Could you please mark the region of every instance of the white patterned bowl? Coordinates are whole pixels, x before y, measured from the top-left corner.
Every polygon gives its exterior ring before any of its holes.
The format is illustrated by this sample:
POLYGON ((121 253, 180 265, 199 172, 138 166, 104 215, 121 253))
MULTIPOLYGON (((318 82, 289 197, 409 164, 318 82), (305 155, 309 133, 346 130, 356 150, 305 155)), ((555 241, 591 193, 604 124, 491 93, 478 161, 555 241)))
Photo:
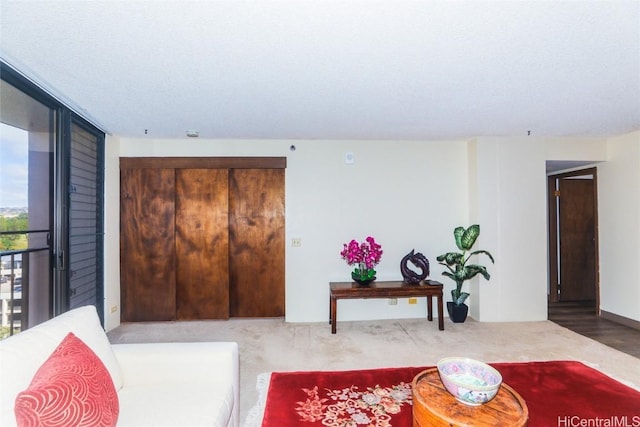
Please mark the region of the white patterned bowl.
POLYGON ((437 368, 442 382, 446 389, 450 393, 459 401, 467 405, 478 406, 488 402, 495 397, 499 390, 502 380, 501 374, 494 368, 482 362, 468 358, 456 357, 450 357, 439 360, 437 364, 437 368))

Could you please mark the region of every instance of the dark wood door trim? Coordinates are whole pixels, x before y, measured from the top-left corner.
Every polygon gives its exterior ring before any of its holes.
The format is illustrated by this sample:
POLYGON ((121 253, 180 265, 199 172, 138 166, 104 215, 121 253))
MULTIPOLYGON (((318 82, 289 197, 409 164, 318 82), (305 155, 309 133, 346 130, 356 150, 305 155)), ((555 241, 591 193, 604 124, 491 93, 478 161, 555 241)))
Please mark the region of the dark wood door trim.
POLYGON ((287 157, 120 157, 120 169, 157 168, 190 169, 286 169, 287 157))
POLYGON ((596 309, 599 316, 600 313, 599 251, 599 236, 597 180, 597 168, 593 167, 559 174, 549 175, 547 184, 548 194, 548 228, 549 278, 549 298, 550 302, 558 302, 558 264, 557 260, 558 254, 556 243, 556 237, 558 232, 557 225, 557 199, 555 195, 556 185, 556 180, 566 178, 588 175, 592 175, 593 179, 594 203, 594 225, 595 247, 595 265, 596 309))
POLYGON ((558 260, 557 235, 558 231, 557 222, 557 199, 555 194, 556 188, 556 182, 557 178, 554 176, 548 176, 547 184, 548 200, 547 206, 548 208, 548 251, 549 261, 549 302, 558 302, 558 292, 559 288, 558 277, 558 260))

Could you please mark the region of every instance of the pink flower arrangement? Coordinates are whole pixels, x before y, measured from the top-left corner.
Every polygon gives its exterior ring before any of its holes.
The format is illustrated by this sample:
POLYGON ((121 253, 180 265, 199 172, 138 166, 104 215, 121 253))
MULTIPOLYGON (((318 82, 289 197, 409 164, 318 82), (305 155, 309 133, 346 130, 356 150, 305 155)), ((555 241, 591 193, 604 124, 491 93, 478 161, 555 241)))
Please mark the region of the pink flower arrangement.
POLYGON ((343 244, 343 249, 340 253, 341 257, 346 261, 348 265, 357 265, 352 274, 353 278, 364 279, 371 279, 375 278, 375 273, 374 266, 380 262, 383 253, 381 245, 378 244, 373 237, 370 236, 365 239, 365 242, 360 243, 355 240, 351 240, 348 244, 343 244))

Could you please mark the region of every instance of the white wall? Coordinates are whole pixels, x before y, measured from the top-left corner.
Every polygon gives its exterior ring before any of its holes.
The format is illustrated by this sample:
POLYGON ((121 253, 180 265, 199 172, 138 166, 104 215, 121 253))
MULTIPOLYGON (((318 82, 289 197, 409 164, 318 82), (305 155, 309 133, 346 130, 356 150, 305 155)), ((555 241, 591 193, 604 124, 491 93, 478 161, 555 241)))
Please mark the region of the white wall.
MULTIPOLYGON (((108 144, 106 195, 106 242, 107 298, 106 307, 119 306, 119 239, 118 232, 119 198, 118 161, 112 153, 118 150, 121 157, 155 156, 286 156, 286 240, 300 236, 303 246, 294 248, 288 244, 286 250, 286 320, 292 322, 316 322, 328 320, 328 282, 348 280, 351 268, 338 256, 343 244, 353 238, 361 240, 372 234, 383 246, 384 255, 377 269, 379 280, 401 279, 399 264, 402 257, 412 249, 422 252, 431 262, 433 279, 442 281, 451 289, 451 283, 439 274, 442 270, 434 260, 438 254, 450 250, 453 244, 451 233, 455 225, 467 223, 467 159, 466 141, 409 142, 405 141, 280 141, 160 140, 109 138, 108 144), (343 160, 346 152, 354 153, 355 163, 347 166, 343 160), (289 150, 292 144, 296 146, 296 151, 289 150)), ((389 306, 386 300, 340 301, 339 320, 385 318, 422 317, 427 309, 422 297, 416 305, 408 305, 407 300, 399 300, 397 306, 389 306)), ((117 325, 118 313, 108 314, 110 327, 117 325)))
POLYGON ((608 162, 598 165, 598 201, 600 277, 600 309, 640 322, 640 131, 629 134, 609 139, 607 144, 608 162))
MULTIPOLYGON (((601 163, 607 160, 607 140, 603 138, 539 138, 525 137, 521 138, 478 138, 471 142, 469 147, 470 175, 470 222, 481 224, 481 235, 476 248, 489 250, 496 259, 496 265, 491 265, 483 256, 477 259, 487 266, 492 276, 489 283, 479 277, 471 282, 470 315, 480 321, 531 321, 547 319, 548 267, 546 169, 546 161, 568 161, 601 163)), ((609 260, 600 258, 601 264, 609 260)), ((618 175, 614 165, 613 174, 618 175)))
POLYGON ((545 148, 545 156, 546 160, 557 161, 569 160, 570 161, 582 161, 599 162, 607 159, 606 138, 587 138, 568 137, 564 138, 551 138, 543 139, 545 148))
MULTIPOLYGON (((451 232, 455 225, 466 222, 468 207, 466 197, 466 142, 345 142, 308 141, 297 144, 298 149, 289 159, 287 174, 287 232, 289 237, 302 237, 301 248, 290 248, 287 253, 287 320, 296 322, 311 321, 326 321, 328 317, 328 282, 349 280, 350 267, 338 256, 343 244, 354 238, 360 241, 370 235, 382 244, 384 252, 382 261, 377 269, 380 280, 401 279, 399 265, 401 258, 412 249, 423 253, 431 262, 432 278, 450 284, 439 274, 442 270, 435 260, 436 256, 448 250, 453 242, 451 232), (345 152, 354 152, 355 165, 346 165, 343 160, 345 152)), ((389 306, 386 300, 348 300, 339 302, 338 319, 400 318, 424 316, 426 305, 423 298, 417 306, 409 306, 406 300, 400 300, 397 306, 389 306)))
POLYGON ((470 283, 472 295, 470 303, 470 315, 481 321, 524 321, 547 320, 547 275, 546 214, 545 145, 537 138, 479 138, 471 143, 470 158, 474 163, 470 168, 473 173, 470 180, 475 182, 474 194, 470 194, 473 205, 470 210, 472 223, 481 224, 481 235, 474 249, 488 250, 494 256, 496 263, 492 264, 484 255, 478 256, 475 261, 487 267, 491 275, 490 282, 479 276, 470 283))
POLYGON ((104 225, 105 237, 104 241, 105 263, 105 277, 104 308, 105 330, 111 330, 120 324, 120 269, 119 264, 120 260, 119 247, 119 201, 120 183, 119 166, 120 146, 119 139, 107 136, 105 146, 105 192, 104 225))
MULTIPOLYGON (((107 142, 106 216, 106 300, 108 330, 119 324, 119 312, 109 313, 111 306, 119 307, 119 190, 118 157, 157 156, 286 156, 286 239, 301 237, 302 247, 286 247, 286 320, 290 322, 326 322, 328 318, 328 282, 349 280, 350 268, 338 257, 343 244, 353 238, 360 240, 371 234, 383 245, 384 256, 377 269, 379 280, 400 279, 399 261, 411 249, 422 252, 431 262, 431 278, 445 283, 445 300, 449 300, 453 283, 441 274, 443 268, 434 260, 438 254, 455 249, 452 233, 454 226, 481 223, 482 231, 477 247, 492 252, 497 264, 486 264, 492 276, 489 282, 479 277, 469 285, 471 316, 482 321, 508 321, 543 320, 547 318, 546 174, 545 159, 603 161, 606 155, 606 141, 590 139, 482 138, 471 141, 372 141, 209 140, 199 139, 159 140, 110 137, 107 142), (354 152, 355 164, 345 165, 345 152, 354 152)), ((630 251, 635 269, 624 281, 635 280, 634 300, 630 301, 624 285, 617 291, 625 309, 619 312, 614 294, 603 294, 603 309, 637 318, 640 293, 638 289, 638 181, 637 134, 609 142, 612 166, 599 175, 599 184, 617 188, 623 181, 635 184, 635 230, 635 247, 623 248, 630 251), (617 169, 617 163, 624 164, 621 175, 617 169)), ((427 306, 422 297, 416 306, 400 299, 397 306, 389 306, 386 300, 347 300, 339 302, 338 320, 364 320, 378 318, 423 317, 427 306)), ((617 258, 619 235, 608 244, 601 227, 601 271, 618 271, 613 259, 617 258)), ((604 198, 601 189, 599 206, 611 206, 611 212, 601 212, 601 221, 608 221, 625 198, 611 190, 611 199, 604 198)))

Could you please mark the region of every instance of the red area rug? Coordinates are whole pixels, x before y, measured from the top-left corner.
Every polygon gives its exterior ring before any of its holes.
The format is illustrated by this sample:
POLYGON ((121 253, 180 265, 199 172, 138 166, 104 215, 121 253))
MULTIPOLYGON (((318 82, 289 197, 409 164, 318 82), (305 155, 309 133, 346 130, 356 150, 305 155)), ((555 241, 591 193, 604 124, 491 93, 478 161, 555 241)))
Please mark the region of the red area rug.
MULTIPOLYGON (((415 375, 429 367, 407 367, 370 370, 323 372, 292 372, 272 373, 265 405, 262 427, 316 426, 345 427, 412 427, 411 384, 415 375)), ((529 427, 620 426, 640 427, 640 392, 633 389, 579 362, 567 361, 508 363, 490 363, 503 375, 503 380, 519 393, 526 402, 529 410, 529 427)))

